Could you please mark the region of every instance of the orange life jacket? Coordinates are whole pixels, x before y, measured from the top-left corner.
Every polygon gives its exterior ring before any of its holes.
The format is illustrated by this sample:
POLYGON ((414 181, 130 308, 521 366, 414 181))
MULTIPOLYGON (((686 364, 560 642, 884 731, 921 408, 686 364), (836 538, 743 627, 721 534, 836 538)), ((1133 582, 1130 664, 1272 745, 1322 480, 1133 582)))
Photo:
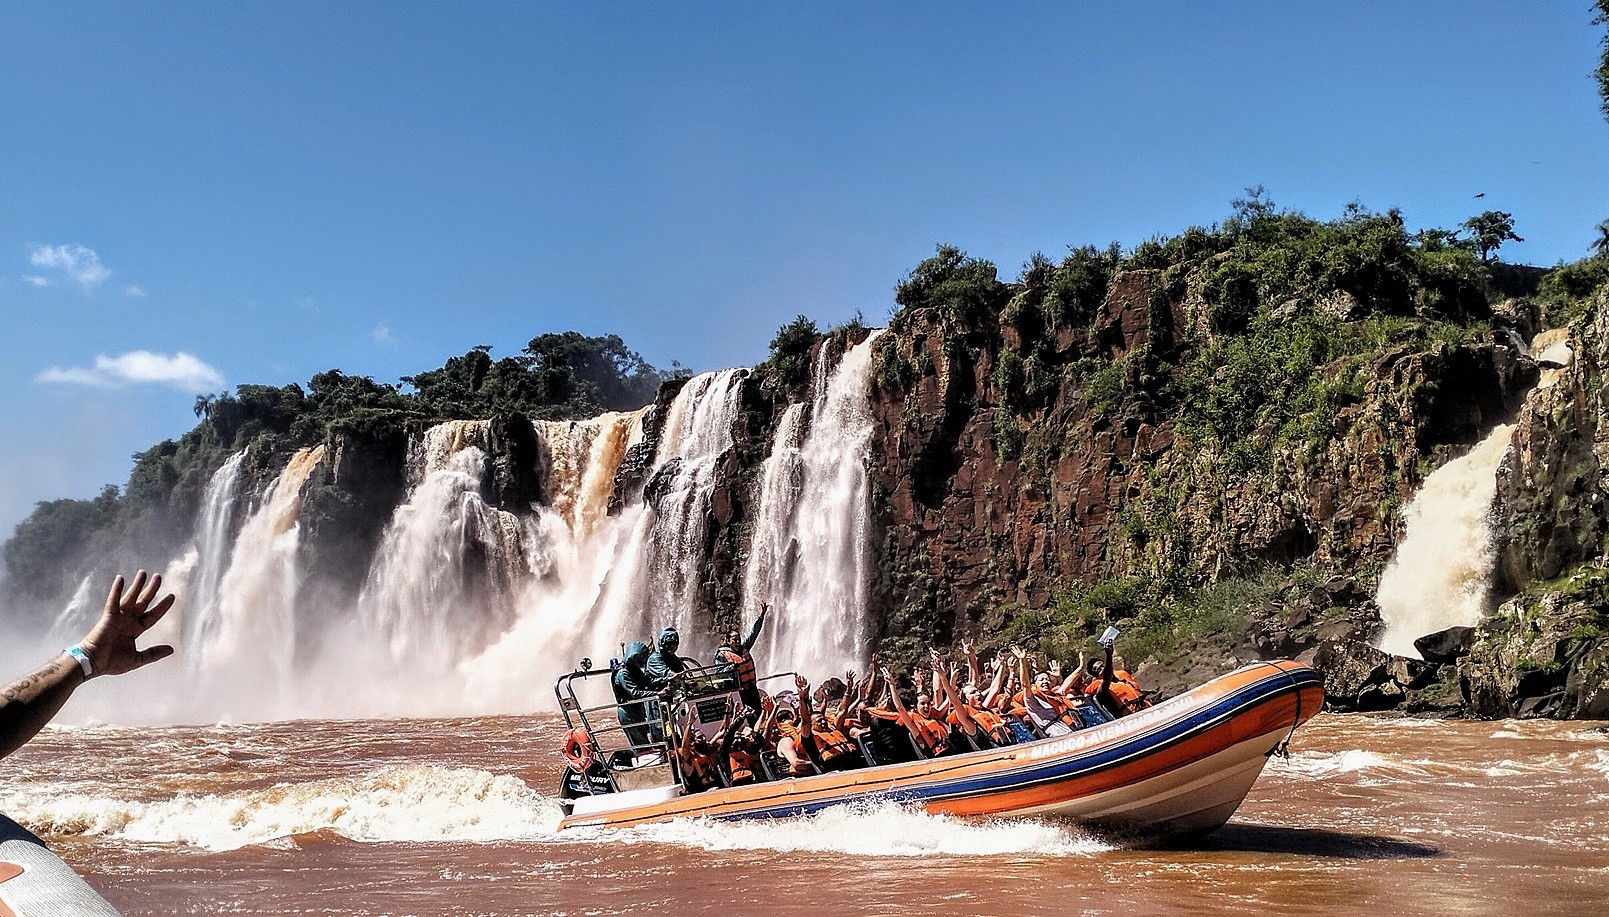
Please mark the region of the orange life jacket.
POLYGON ((969 706, 969 712, 974 720, 996 745, 1005 745, 1014 743, 1014 737, 1000 716, 991 711, 969 706))
POLYGON ((760 762, 760 757, 758 753, 742 747, 734 745, 729 751, 728 757, 731 779, 734 784, 752 782, 756 779, 757 769, 760 762))
POLYGON ((795 721, 787 723, 778 723, 777 728, 781 734, 781 736, 792 740, 799 752, 803 753, 803 735, 802 730, 795 721))
POLYGON ((914 737, 925 754, 929 757, 941 756, 948 748, 948 730, 940 723, 913 712, 909 714, 911 720, 917 727, 914 737))
MULTIPOLYGON (((1147 706, 1143 698, 1143 693, 1133 681, 1131 676, 1126 671, 1116 670, 1108 687, 1109 693, 1119 708, 1120 714, 1125 715, 1133 713, 1147 706)), ((1099 693, 1100 681, 1094 680, 1085 689, 1086 694, 1093 697, 1099 693)))
POLYGON ((853 751, 854 747, 846 736, 836 728, 824 722, 816 722, 812 731, 812 737, 815 744, 817 753, 821 760, 825 764, 853 751))
POLYGON ((728 647, 724 646, 717 652, 721 659, 732 666, 738 678, 739 684, 744 687, 757 687, 757 680, 756 669, 752 654, 745 652, 739 652, 728 647))
POLYGON ((719 779, 716 773, 714 762, 710 755, 695 751, 691 751, 681 759, 685 780, 695 792, 719 785, 719 779))

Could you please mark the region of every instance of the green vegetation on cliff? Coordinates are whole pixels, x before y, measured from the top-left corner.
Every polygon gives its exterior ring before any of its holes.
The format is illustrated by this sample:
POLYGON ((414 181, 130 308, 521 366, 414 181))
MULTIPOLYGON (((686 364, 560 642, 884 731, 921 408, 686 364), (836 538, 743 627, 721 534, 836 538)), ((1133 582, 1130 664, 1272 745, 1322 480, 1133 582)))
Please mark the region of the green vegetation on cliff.
POLYGON ((1221 224, 1148 240, 1133 248, 1076 246, 1059 262, 1034 254, 1015 282, 1002 281, 995 266, 946 244, 897 285, 890 334, 878 347, 872 383, 876 399, 902 405, 886 413, 889 457, 911 480, 886 477, 875 500, 885 504, 876 595, 884 602, 885 645, 895 653, 969 633, 995 640, 1031 637, 1060 655, 1114 620, 1129 626, 1134 648, 1147 653, 1205 638, 1227 645, 1243 637, 1248 602, 1337 572, 1366 578, 1383 565, 1400 505, 1426 471, 1518 407, 1518 371, 1492 348, 1533 334, 1541 270, 1504 264, 1493 257, 1504 241, 1516 238, 1512 216, 1492 210, 1458 228, 1409 231, 1401 214, 1353 205, 1333 221, 1279 210, 1260 187, 1248 190, 1221 224), (952 538, 953 526, 987 525, 952 538))

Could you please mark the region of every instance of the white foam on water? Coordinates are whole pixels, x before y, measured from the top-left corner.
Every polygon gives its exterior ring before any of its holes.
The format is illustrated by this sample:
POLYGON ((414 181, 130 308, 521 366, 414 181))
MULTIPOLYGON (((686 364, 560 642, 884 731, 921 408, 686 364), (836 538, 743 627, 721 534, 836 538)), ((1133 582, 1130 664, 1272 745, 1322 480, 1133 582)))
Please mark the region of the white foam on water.
POLYGON ((230 850, 296 835, 327 831, 352 840, 372 842, 481 842, 551 838, 562 815, 557 801, 534 790, 517 778, 474 769, 431 766, 386 766, 359 776, 280 785, 222 795, 180 795, 166 800, 135 802, 84 793, 59 792, 37 795, 22 791, 0 796, 0 808, 39 833, 50 835, 90 835, 125 841, 183 845, 210 850, 230 850))
POLYGON ((1596 773, 1609 780, 1609 750, 1598 749, 1593 751, 1594 760, 1585 763, 1585 768, 1596 773))
POLYGON ((645 841, 693 846, 712 851, 767 850, 782 852, 840 853, 856 856, 881 857, 1037 855, 1051 857, 1087 856, 1116 848, 1071 825, 1028 819, 971 819, 929 814, 909 805, 883 801, 855 803, 832 807, 812 815, 794 818, 723 822, 706 819, 683 819, 635 828, 606 836, 630 843, 645 841))
POLYGON ((1387 756, 1361 749, 1351 749, 1333 753, 1297 752, 1286 758, 1271 758, 1267 767, 1267 773, 1289 778, 1311 780, 1344 773, 1352 773, 1368 770, 1389 770, 1412 771, 1411 767, 1387 756))

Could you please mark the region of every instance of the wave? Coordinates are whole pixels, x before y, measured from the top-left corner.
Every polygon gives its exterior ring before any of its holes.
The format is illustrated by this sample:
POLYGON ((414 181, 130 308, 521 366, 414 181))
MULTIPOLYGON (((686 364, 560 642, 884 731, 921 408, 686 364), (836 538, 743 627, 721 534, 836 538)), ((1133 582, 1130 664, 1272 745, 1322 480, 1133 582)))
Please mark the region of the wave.
POLYGON ((1034 820, 1004 819, 977 820, 929 814, 907 804, 883 801, 844 804, 804 817, 721 823, 710 819, 683 819, 615 832, 611 837, 628 843, 655 842, 692 846, 714 852, 757 850, 784 852, 838 853, 871 857, 917 857, 935 854, 964 856, 1031 855, 1054 857, 1086 856, 1114 849, 1115 845, 1101 840, 1070 824, 1034 820))
POLYGON ((429 766, 386 766, 360 776, 286 784, 222 795, 180 795, 163 801, 135 802, 75 792, 40 795, 18 792, 0 798, 0 805, 17 819, 42 834, 102 836, 113 840, 193 846, 209 850, 229 850, 291 837, 331 832, 355 841, 449 841, 482 842, 541 838, 553 834, 561 814, 557 800, 541 795, 516 777, 472 769, 429 766))
POLYGON ((730 822, 693 818, 619 830, 576 829, 559 836, 560 802, 533 789, 517 777, 468 768, 394 765, 357 776, 278 785, 223 794, 183 794, 155 801, 134 801, 81 791, 17 790, 0 796, 0 806, 42 835, 91 836, 113 841, 187 846, 216 852, 255 846, 289 848, 341 842, 495 842, 664 843, 718 851, 755 850, 839 853, 858 856, 993 855, 1086 856, 1115 848, 1070 824, 1033 820, 975 820, 928 814, 912 806, 886 802, 848 804, 799 818, 730 822))

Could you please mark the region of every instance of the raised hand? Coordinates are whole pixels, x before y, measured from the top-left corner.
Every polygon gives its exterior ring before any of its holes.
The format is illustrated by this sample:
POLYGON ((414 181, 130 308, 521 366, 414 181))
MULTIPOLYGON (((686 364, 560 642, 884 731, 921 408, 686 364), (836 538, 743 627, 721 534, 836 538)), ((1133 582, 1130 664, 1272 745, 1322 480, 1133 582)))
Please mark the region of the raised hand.
POLYGON ((171 655, 175 651, 171 645, 158 645, 140 651, 136 647, 136 640, 159 621, 173 606, 176 598, 171 594, 152 604, 160 590, 162 579, 160 575, 148 576, 142 569, 126 589, 122 575, 116 577, 108 595, 101 618, 79 645, 90 660, 94 675, 114 675, 129 672, 171 655))

